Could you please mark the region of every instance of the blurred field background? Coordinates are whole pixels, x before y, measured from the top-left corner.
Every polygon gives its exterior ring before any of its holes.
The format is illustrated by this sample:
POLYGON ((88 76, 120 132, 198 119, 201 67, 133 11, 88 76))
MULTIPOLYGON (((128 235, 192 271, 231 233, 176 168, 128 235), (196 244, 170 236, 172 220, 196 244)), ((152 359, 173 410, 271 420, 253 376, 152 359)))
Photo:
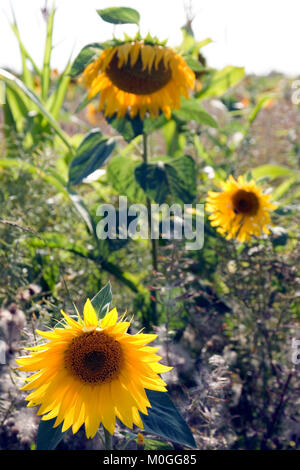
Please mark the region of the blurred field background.
MULTIPOLYGON (((219 127, 210 126, 198 117, 167 122, 149 136, 150 155, 192 156, 195 166, 195 187, 194 202, 203 202, 216 179, 248 173, 271 188, 279 207, 272 215, 273 226, 270 235, 245 244, 224 240, 205 219, 204 248, 198 251, 185 251, 183 241, 159 241, 156 270, 147 241, 113 241, 98 246, 92 233, 93 225, 97 223, 96 209, 100 203, 117 203, 119 194, 125 194, 133 203, 141 190, 131 178, 140 142, 139 137, 130 142, 108 123, 92 102, 85 106, 85 90, 78 80, 70 76, 71 63, 66 56, 65 70, 52 69, 51 60, 55 14, 48 4, 40 17, 47 25, 43 63, 37 64, 20 37, 17 18, 12 20, 10 40, 19 45, 22 71, 6 67, 0 78, 0 338, 6 342, 6 364, 0 364, 0 449, 33 449, 39 420, 34 409, 25 407, 24 394, 18 390, 20 379, 13 360, 22 348, 35 340, 35 328, 54 327, 60 319, 60 308, 74 314, 73 303, 81 310, 86 298, 91 297, 108 281, 112 283, 113 300, 120 313, 124 311, 134 315, 134 328, 158 332, 161 356, 175 369, 165 376, 170 393, 190 427, 199 449, 300 449, 299 367, 292 362, 292 338, 299 337, 300 299, 299 245, 300 169, 300 107, 295 101, 297 75, 289 76, 275 70, 266 75, 250 74, 240 64, 214 68, 207 61, 204 44, 197 52, 197 59, 202 68, 198 70, 196 97, 219 127), (96 179, 82 178, 79 183, 70 180, 70 165, 84 136, 93 128, 98 128, 105 137, 118 136, 118 143, 113 154, 96 175, 96 179)), ((186 2, 181 49, 206 39, 193 32, 193 16, 186 2)), ((81 431, 73 439, 67 434, 59 448, 101 448, 97 438, 89 442, 81 431)), ((168 444, 155 442, 149 435, 145 448, 157 448, 168 444)), ((121 428, 114 438, 117 446, 124 436, 121 428)), ((185 183, 192 188, 193 179, 185 183)))

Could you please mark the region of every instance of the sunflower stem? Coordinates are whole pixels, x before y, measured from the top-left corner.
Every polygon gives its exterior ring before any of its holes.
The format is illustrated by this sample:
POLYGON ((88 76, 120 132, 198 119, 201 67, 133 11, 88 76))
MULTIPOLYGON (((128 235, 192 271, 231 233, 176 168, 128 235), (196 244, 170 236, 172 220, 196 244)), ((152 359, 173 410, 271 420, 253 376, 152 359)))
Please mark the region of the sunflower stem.
POLYGON ((112 435, 108 432, 104 426, 103 425, 104 435, 104 444, 105 450, 113 450, 112 439, 112 435))
MULTIPOLYGON (((152 251, 152 266, 154 271, 157 271, 157 246, 156 239, 152 239, 151 236, 151 228, 152 224, 151 215, 151 201, 149 197, 147 197, 147 202, 146 200, 147 205, 148 221, 149 233, 151 241, 152 251)), ((148 151, 147 138, 147 134, 143 132, 143 160, 146 165, 148 162, 148 151)))
MULTIPOLYGON (((148 220, 148 225, 149 235, 151 242, 152 268, 155 273, 157 270, 157 240, 151 237, 152 228, 151 205, 151 201, 149 197, 147 197, 146 202, 147 206, 148 220)), ((152 310, 152 319, 154 324, 157 324, 157 312, 156 293, 157 292, 153 291, 151 300, 152 310)), ((147 134, 143 132, 143 160, 146 165, 148 162, 148 155, 147 134)))

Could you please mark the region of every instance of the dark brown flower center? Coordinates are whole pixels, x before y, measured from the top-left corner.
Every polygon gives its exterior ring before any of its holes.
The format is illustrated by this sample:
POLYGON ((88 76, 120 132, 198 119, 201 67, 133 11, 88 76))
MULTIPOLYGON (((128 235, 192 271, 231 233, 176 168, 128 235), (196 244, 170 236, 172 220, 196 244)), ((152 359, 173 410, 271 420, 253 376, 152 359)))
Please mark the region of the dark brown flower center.
POLYGON ((93 331, 81 335, 73 339, 65 354, 65 366, 71 374, 86 383, 94 384, 111 382, 118 374, 122 365, 123 356, 120 344, 112 338, 103 332, 93 331))
POLYGON ((119 59, 116 53, 106 70, 106 73, 114 85, 123 91, 139 95, 139 94, 144 95, 153 93, 164 87, 170 80, 172 76, 171 70, 169 68, 165 68, 163 60, 160 61, 157 68, 152 67, 150 73, 147 66, 144 71, 140 53, 136 62, 132 67, 130 64, 130 58, 126 64, 125 64, 119 68, 118 63, 119 59))
POLYGON ((254 193, 250 192, 240 189, 234 194, 232 199, 234 212, 237 214, 241 214, 250 216, 256 214, 259 208, 259 201, 257 197, 254 193))

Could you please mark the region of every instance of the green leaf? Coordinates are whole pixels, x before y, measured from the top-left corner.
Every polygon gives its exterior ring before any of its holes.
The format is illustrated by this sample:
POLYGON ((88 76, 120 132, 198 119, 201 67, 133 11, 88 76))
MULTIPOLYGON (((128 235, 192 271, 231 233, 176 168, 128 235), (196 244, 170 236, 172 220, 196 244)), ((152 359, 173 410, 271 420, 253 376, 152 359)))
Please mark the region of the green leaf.
POLYGON ((29 111, 27 107, 24 99, 24 95, 17 89, 12 87, 8 84, 6 86, 6 101, 8 105, 10 110, 18 132, 22 132, 24 130, 24 126, 26 122, 26 118, 28 117, 28 113, 29 111))
POLYGON ((243 67, 235 67, 229 65, 222 69, 223 70, 216 71, 210 75, 203 85, 203 89, 197 94, 196 98, 200 100, 223 95, 228 89, 243 79, 245 75, 245 71, 243 67))
POLYGON ((152 407, 148 409, 148 415, 141 414, 142 419, 145 431, 157 436, 162 437, 172 442, 177 443, 192 448, 196 448, 194 438, 188 426, 179 412, 166 392, 162 392, 147 390, 147 395, 152 407))
POLYGON ((131 142, 135 138, 143 134, 150 134, 155 131, 161 128, 167 121, 164 114, 152 119, 146 116, 143 122, 138 115, 132 118, 127 114, 121 118, 117 118, 116 115, 110 117, 106 117, 107 122, 116 130, 120 133, 127 142, 131 142))
POLYGON ((159 129, 163 127, 168 121, 164 114, 161 114, 160 116, 152 118, 152 119, 146 116, 143 122, 143 129, 144 133, 149 135, 150 134, 159 129))
POLYGON ((145 162, 135 168, 135 178, 147 195, 153 200, 160 204, 165 202, 169 196, 172 196, 172 200, 185 203, 192 203, 196 194, 196 182, 195 175, 196 173, 194 160, 189 156, 184 156, 165 161, 164 159, 146 164, 145 162))
POLYGON ((75 157, 71 162, 69 169, 69 183, 75 185, 82 182, 85 178, 101 167, 106 161, 113 151, 115 146, 115 141, 112 139, 105 138, 99 130, 95 129, 86 135, 76 152, 75 157))
POLYGON ((83 47, 75 59, 71 67, 69 74, 73 79, 83 72, 87 65, 98 57, 100 51, 104 49, 104 46, 100 43, 92 43, 83 47))
POLYGON ((198 54, 200 49, 206 45, 212 42, 212 38, 207 38, 203 40, 198 42, 196 41, 192 30, 185 27, 184 26, 181 30, 183 37, 182 43, 181 44, 179 48, 184 54, 188 54, 194 56, 192 57, 196 58, 198 54))
POLYGON ((97 10, 97 12, 101 18, 105 21, 109 23, 116 24, 139 24, 140 18, 140 14, 134 9, 126 7, 112 7, 104 9, 97 10))
POLYGON ((127 113, 123 118, 117 118, 115 115, 110 118, 106 117, 107 122, 116 130, 120 133, 127 142, 129 142, 138 136, 143 134, 144 127, 143 122, 138 115, 131 119, 127 113))
POLYGON ((127 196, 130 201, 141 203, 145 203, 146 201, 145 195, 139 184, 137 182, 135 176, 135 168, 140 164, 140 160, 135 160, 129 156, 117 155, 112 158, 109 163, 107 167, 107 176, 108 180, 114 189, 121 195, 127 196))
POLYGON ((98 316, 99 317, 100 317, 105 314, 109 306, 109 305, 112 301, 112 296, 111 285, 109 281, 93 298, 91 302, 98 316))
POLYGON ((273 200, 277 200, 283 197, 283 195, 287 193, 296 182, 297 181, 294 175, 281 183, 272 193, 272 198, 273 200))
POLYGON ((50 420, 40 420, 37 437, 36 450, 52 450, 56 448, 59 443, 62 439, 65 433, 62 433, 62 424, 55 428, 52 428, 57 418, 54 418, 50 420))
POLYGON ((188 100, 182 96, 181 101, 181 106, 179 110, 173 111, 173 115, 182 119, 188 120, 192 120, 196 121, 201 124, 205 124, 211 127, 217 128, 218 125, 214 118, 206 111, 198 101, 192 98, 188 100))
POLYGON ((79 113, 79 112, 87 106, 92 99, 89 99, 88 94, 88 92, 85 92, 82 97, 75 110, 75 114, 79 113))
POLYGON ((279 95, 273 94, 269 94, 267 95, 266 95, 261 98, 260 99, 251 112, 249 118, 248 116, 248 120, 249 124, 252 124, 256 118, 264 104, 268 101, 273 98, 275 98, 279 95))
POLYGON ((145 450, 174 450, 173 446, 167 442, 155 439, 147 439, 149 438, 145 439, 145 450))
POLYGON ((194 71, 197 72, 201 72, 205 70, 206 69, 198 60, 193 57, 189 55, 188 56, 184 56, 185 61, 188 66, 194 71))
POLYGON ((281 177, 289 177, 291 178, 295 176, 295 171, 289 168, 285 167, 281 165, 271 164, 264 164, 252 169, 252 174, 255 179, 267 178, 271 180, 271 179, 275 179, 281 177))
POLYGON ((56 187, 58 191, 64 193, 62 194, 68 195, 66 188, 64 185, 55 173, 55 172, 50 170, 46 173, 41 169, 23 160, 14 159, 13 157, 8 159, 0 159, 0 167, 2 166, 8 168, 14 167, 19 168, 24 171, 27 171, 46 181, 56 187))

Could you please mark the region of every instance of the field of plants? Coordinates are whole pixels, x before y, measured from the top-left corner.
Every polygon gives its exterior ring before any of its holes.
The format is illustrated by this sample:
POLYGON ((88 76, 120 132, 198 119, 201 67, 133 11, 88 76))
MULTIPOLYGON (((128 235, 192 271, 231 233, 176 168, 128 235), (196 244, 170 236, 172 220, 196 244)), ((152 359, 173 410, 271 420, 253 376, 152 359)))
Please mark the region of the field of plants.
POLYGON ((115 36, 102 43, 89 44, 59 72, 51 66, 55 9, 45 10, 41 19, 47 26, 43 63, 37 63, 20 36, 17 17, 12 20, 11 33, 20 50, 22 73, 0 68, 0 449, 143 449, 254 450, 300 449, 300 270, 300 107, 297 102, 296 79, 274 72, 266 76, 248 75, 244 68, 229 65, 219 70, 209 67, 204 49, 213 39, 195 37, 192 21, 186 21, 178 48, 170 48, 163 38, 139 35, 139 13, 132 7, 98 9, 99 21, 114 24, 115 36), (137 24, 136 37, 118 37, 118 24, 137 24), (153 210, 161 208, 155 225, 153 210), (137 214, 144 213, 143 222, 137 222, 137 214))

